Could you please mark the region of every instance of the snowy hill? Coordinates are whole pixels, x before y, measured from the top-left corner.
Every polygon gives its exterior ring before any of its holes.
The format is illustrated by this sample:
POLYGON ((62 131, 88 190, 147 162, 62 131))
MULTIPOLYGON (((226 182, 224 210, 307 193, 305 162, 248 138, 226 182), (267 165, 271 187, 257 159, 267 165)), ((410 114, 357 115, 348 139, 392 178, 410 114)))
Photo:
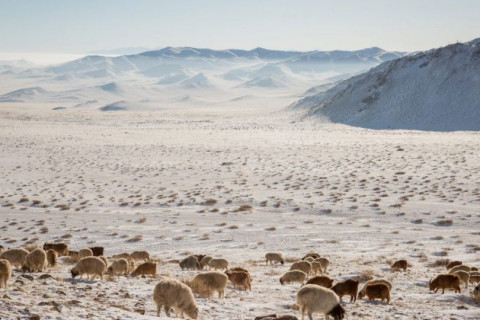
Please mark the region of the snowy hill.
POLYGON ((443 131, 466 130, 480 130, 480 38, 467 43, 459 43, 383 63, 367 72, 342 82, 330 89, 305 98, 292 105, 292 109, 305 109, 308 115, 350 125, 376 129, 410 129, 443 131))

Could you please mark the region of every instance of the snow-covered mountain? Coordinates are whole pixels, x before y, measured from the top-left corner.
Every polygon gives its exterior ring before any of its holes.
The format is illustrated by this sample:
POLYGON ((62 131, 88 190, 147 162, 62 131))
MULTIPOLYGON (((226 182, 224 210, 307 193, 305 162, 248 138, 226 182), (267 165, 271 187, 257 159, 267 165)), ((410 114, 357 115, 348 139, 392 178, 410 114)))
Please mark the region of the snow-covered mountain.
POLYGON ((459 130, 480 130, 480 38, 470 42, 453 44, 445 47, 415 54, 383 63, 367 72, 344 81, 329 89, 306 97, 291 106, 294 109, 305 109, 307 115, 317 117, 334 122, 375 129, 410 129, 448 131, 459 130))

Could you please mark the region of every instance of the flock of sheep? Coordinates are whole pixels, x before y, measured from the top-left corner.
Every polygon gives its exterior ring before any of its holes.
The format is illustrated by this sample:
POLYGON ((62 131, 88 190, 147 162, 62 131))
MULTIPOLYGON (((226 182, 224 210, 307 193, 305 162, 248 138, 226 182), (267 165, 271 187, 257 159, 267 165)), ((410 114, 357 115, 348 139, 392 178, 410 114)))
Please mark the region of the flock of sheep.
MULTIPOLYGON (((58 256, 65 256, 76 265, 70 270, 72 278, 86 276, 91 281, 97 277, 103 280, 103 274, 116 275, 150 276, 155 277, 157 272, 157 263, 150 260, 149 252, 143 251, 114 255, 111 264, 104 255, 104 247, 85 248, 77 252, 69 250, 68 245, 63 243, 45 243, 43 248, 17 248, 5 250, 0 245, 0 288, 7 288, 7 284, 12 272, 12 268, 18 268, 25 272, 43 272, 47 266, 56 267, 58 256)), ((298 283, 302 285, 297 294, 295 307, 301 312, 303 320, 306 313, 310 320, 314 319, 312 313, 322 313, 327 320, 331 316, 336 320, 344 319, 345 310, 341 303, 343 295, 350 296, 350 303, 367 296, 370 301, 377 299, 390 303, 392 284, 385 279, 374 279, 366 282, 360 291, 358 279, 348 279, 337 283, 325 274, 330 264, 330 260, 315 253, 310 253, 291 265, 290 270, 281 276, 279 280, 280 284, 298 283)), ((195 300, 195 296, 210 298, 217 292, 219 298, 223 298, 228 281, 235 287, 251 290, 252 278, 248 270, 240 267, 230 268, 228 260, 204 255, 191 255, 178 262, 181 269, 209 270, 198 274, 190 281, 161 276, 153 291, 153 299, 157 306, 157 316, 160 316, 162 306, 169 317, 172 309, 183 318, 184 314, 193 319, 198 319, 199 313, 195 300)), ((461 293, 461 283, 467 288, 469 283, 476 284, 473 294, 475 301, 480 304, 480 273, 477 268, 465 265, 460 261, 449 261, 446 265, 448 273, 438 275, 430 281, 429 288, 433 291, 451 289, 461 293)), ((284 257, 279 253, 266 253, 265 258, 266 264, 285 264, 284 257)), ((256 317, 255 320, 293 320, 298 318, 291 315, 278 316, 274 314, 256 317)), ((409 263, 405 260, 399 260, 392 264, 391 268, 407 270, 409 263)))

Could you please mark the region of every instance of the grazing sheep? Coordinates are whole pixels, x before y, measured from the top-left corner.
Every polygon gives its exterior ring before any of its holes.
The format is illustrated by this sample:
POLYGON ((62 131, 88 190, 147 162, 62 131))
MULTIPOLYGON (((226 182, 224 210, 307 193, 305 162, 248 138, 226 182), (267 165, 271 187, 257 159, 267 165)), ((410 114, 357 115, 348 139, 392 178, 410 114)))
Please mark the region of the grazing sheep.
POLYGON ((457 271, 463 271, 470 272, 471 270, 472 269, 468 266, 464 265, 460 265, 456 266, 452 268, 447 272, 450 274, 452 274, 456 272, 457 271))
POLYGON ((197 319, 198 315, 198 311, 192 291, 189 287, 178 280, 162 276, 160 280, 154 288, 153 299, 157 307, 157 317, 160 316, 162 306, 163 306, 167 316, 170 317, 170 309, 173 308, 180 313, 183 319, 184 313, 192 319, 197 319))
POLYGON ((358 296, 359 299, 361 299, 366 296, 366 288, 368 285, 379 284, 383 284, 387 285, 390 291, 392 290, 392 285, 388 280, 384 279, 374 279, 369 281, 368 281, 364 284, 363 288, 359 291, 358 296))
POLYGON ((7 282, 11 276, 12 271, 12 267, 8 259, 0 259, 0 288, 8 289, 7 288, 7 282))
POLYGON ((448 270, 456 266, 464 264, 461 262, 463 261, 448 261, 448 263, 446 265, 447 270, 448 270))
POLYGON ((122 259, 120 258, 128 259, 130 258, 130 254, 128 253, 120 253, 122 254, 118 254, 111 256, 115 259, 122 259))
POLYGON ((206 256, 201 259, 200 264, 201 269, 203 269, 207 267, 209 262, 212 258, 211 256, 206 256))
POLYGON ((77 261, 81 260, 81 259, 86 257, 93 256, 93 253, 91 249, 90 248, 80 249, 76 257, 77 261))
POLYGON ((129 257, 134 260, 137 260, 150 261, 150 256, 148 252, 146 251, 135 251, 131 253, 129 257))
POLYGON ((90 248, 93 254, 93 256, 103 256, 104 254, 104 247, 101 247, 98 246, 94 247, 90 247, 89 250, 90 248))
POLYGON ((123 258, 122 259, 118 259, 113 261, 111 265, 107 268, 107 273, 114 275, 127 275, 129 270, 129 264, 127 260, 123 258))
POLYGON ((252 279, 250 274, 248 270, 244 268, 240 267, 235 267, 227 270, 228 271, 239 272, 243 272, 247 274, 251 282, 252 279))
POLYGON ((352 303, 356 301, 358 290, 359 282, 358 280, 349 279, 347 280, 336 284, 331 288, 339 297, 341 302, 342 300, 343 295, 350 295, 351 299, 350 302, 352 303))
POLYGON ((315 259, 320 258, 320 255, 317 253, 310 253, 306 254, 304 257, 303 256, 301 260, 305 260, 306 258, 311 257, 315 259))
POLYGON ((331 288, 333 284, 333 279, 330 278, 330 277, 323 275, 321 276, 315 276, 309 279, 306 283, 307 284, 312 284, 320 286, 327 288, 331 288))
POLYGON ((267 253, 265 256, 266 262, 266 266, 270 261, 270 264, 277 263, 281 263, 279 264, 284 265, 284 261, 283 257, 281 253, 267 253))
POLYGON ((312 266, 312 270, 314 275, 321 274, 323 274, 323 271, 321 263, 317 261, 313 261, 312 263, 311 261, 312 266))
POLYGON ((301 260, 294 263, 292 265, 289 270, 300 270, 306 273, 307 275, 311 273, 312 271, 312 264, 309 262, 305 260, 301 260))
POLYGON ((47 258, 47 262, 49 266, 54 267, 57 265, 58 253, 58 252, 52 249, 48 249, 46 252, 47 258))
POLYGON ((442 294, 444 294, 444 290, 447 289, 453 289, 456 294, 457 290, 460 294, 461 293, 460 284, 460 279, 458 275, 454 274, 440 274, 432 280, 431 280, 429 284, 429 288, 431 291, 434 290, 435 294, 440 287, 442 290, 442 294))
POLYGON ((212 268, 216 270, 219 269, 223 269, 227 270, 228 268, 228 261, 225 259, 220 259, 222 258, 217 259, 213 258, 215 259, 211 259, 208 264, 210 268, 212 268))
POLYGON ((302 320, 305 318, 305 313, 307 313, 309 320, 313 320, 313 313, 323 313, 326 320, 330 319, 329 316, 332 316, 336 320, 340 320, 344 318, 345 312, 344 308, 340 304, 340 300, 336 293, 329 289, 315 285, 308 284, 304 286, 298 291, 296 301, 302 315, 302 320))
POLYGON ((179 264, 182 270, 187 269, 201 269, 201 267, 196 256, 188 256, 188 257, 179 262, 179 264))
POLYGON ((151 262, 146 262, 141 264, 132 272, 132 276, 136 276, 139 275, 143 276, 146 275, 150 275, 153 277, 157 276, 156 275, 157 267, 157 263, 151 262))
POLYGON ((58 256, 69 256, 69 254, 68 245, 64 243, 49 243, 45 242, 43 246, 43 249, 47 251, 50 249, 51 249, 55 250, 58 254, 58 256))
POLYGON ((98 275, 102 281, 103 279, 103 275, 106 270, 106 265, 99 257, 89 256, 83 258, 78 261, 74 268, 71 269, 72 278, 74 278, 78 275, 80 275, 80 279, 85 273, 87 275, 87 279, 92 280, 98 275), (93 277, 90 279, 90 275, 93 277))
POLYGON ((330 261, 326 258, 323 257, 319 257, 315 259, 314 262, 316 262, 320 263, 322 270, 323 273, 325 273, 330 264, 330 261))
POLYGON ((403 259, 401 260, 395 261, 391 266, 392 269, 395 270, 403 269, 405 271, 407 270, 408 264, 407 260, 403 259))
POLYGON ((6 251, 1 254, 0 259, 5 259, 9 261, 12 267, 15 267, 22 268, 26 258, 29 253, 26 249, 22 248, 17 248, 13 249, 10 249, 6 251))
POLYGON ((477 285, 474 289, 473 293, 473 297, 476 302, 476 303, 480 304, 480 285, 477 285))
POLYGON ((468 285, 470 278, 470 274, 468 272, 460 270, 457 271, 452 274, 456 274, 460 278, 460 282, 465 284, 465 288, 468 289, 468 285))
POLYGON ((207 272, 201 273, 194 277, 192 281, 189 284, 193 291, 203 297, 211 298, 214 291, 218 292, 218 297, 220 298, 224 297, 225 289, 228 281, 228 277, 224 273, 216 271, 211 271, 207 272))
POLYGON ((225 273, 230 281, 231 281, 235 289, 237 286, 242 287, 243 287, 246 292, 247 289, 251 291, 251 279, 249 273, 242 271, 238 271, 226 270, 225 273))
POLYGON ((25 272, 39 272, 44 271, 45 267, 47 264, 47 256, 45 251, 41 248, 36 248, 27 255, 23 267, 22 265, 22 270, 25 272))
POLYGON ((301 283, 303 284, 307 278, 307 274, 304 272, 300 270, 292 270, 287 272, 286 272, 279 280, 282 285, 286 283, 292 283, 296 282, 301 283))
POLYGON ((381 299, 382 302, 386 299, 388 305, 390 302, 390 291, 389 287, 385 284, 381 283, 376 283, 378 284, 371 284, 366 286, 366 295, 370 301, 374 301, 377 298, 381 299))

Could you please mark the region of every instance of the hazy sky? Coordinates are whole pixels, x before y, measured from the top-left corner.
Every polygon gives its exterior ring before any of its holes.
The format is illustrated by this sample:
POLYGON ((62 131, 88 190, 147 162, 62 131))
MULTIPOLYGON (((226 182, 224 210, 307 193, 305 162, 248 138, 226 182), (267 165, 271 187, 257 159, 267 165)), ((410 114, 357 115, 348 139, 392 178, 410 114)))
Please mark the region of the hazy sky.
POLYGON ((147 47, 184 46, 209 47, 217 49, 236 48, 250 49, 258 46, 275 49, 313 50, 354 49, 377 46, 390 50, 416 51, 445 45, 458 41, 466 41, 480 37, 480 0, 290 0, 128 0, 0 0, 0 52, 48 52, 77 53, 124 47, 147 47))

